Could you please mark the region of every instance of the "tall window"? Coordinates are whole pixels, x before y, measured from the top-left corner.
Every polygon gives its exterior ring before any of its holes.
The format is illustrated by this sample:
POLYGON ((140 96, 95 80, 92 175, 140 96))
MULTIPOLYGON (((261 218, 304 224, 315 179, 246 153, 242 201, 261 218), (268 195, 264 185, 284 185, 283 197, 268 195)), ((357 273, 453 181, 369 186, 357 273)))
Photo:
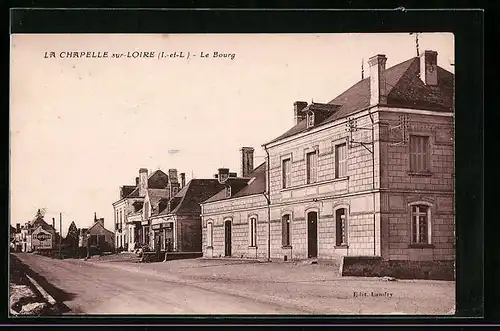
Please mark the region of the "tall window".
POLYGON ((291 160, 289 159, 287 159, 282 161, 282 176, 283 176, 282 180, 283 184, 283 188, 286 188, 291 186, 291 160))
POLYGON ((410 136, 410 171, 415 172, 426 172, 429 170, 428 149, 428 137, 420 136, 410 136))
POLYGON ((307 153, 307 183, 315 183, 317 180, 317 153, 315 152, 310 152, 312 153, 307 153))
POLYGON ((337 246, 346 245, 347 243, 347 226, 346 213, 346 209, 344 208, 339 208, 341 209, 337 209, 335 214, 336 218, 336 244, 337 246))
POLYGON ((255 217, 251 217, 249 220, 249 245, 250 247, 254 247, 256 246, 257 238, 257 228, 256 230, 257 224, 257 220, 255 217))
POLYGON ((213 224, 212 222, 208 222, 207 225, 207 246, 212 247, 213 243, 213 224))
POLYGON ((122 210, 120 210, 120 223, 122 223, 122 217, 123 213, 122 215, 122 210))
POLYGON ((413 205, 411 211, 412 233, 412 243, 421 244, 430 244, 430 240, 429 211, 429 206, 423 205, 413 205))
POLYGON ((339 178, 344 177, 347 175, 347 148, 345 142, 344 144, 336 145, 335 148, 335 178, 339 178))
POLYGON ((291 245, 290 226, 290 215, 287 214, 287 215, 282 216, 282 246, 289 246, 291 245))

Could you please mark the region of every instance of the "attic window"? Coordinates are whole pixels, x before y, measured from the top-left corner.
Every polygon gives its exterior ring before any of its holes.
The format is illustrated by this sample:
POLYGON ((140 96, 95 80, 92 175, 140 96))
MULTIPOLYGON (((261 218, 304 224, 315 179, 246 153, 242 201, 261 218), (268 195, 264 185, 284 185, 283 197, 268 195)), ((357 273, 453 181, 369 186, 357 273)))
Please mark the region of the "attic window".
POLYGON ((231 197, 231 186, 226 186, 226 191, 225 189, 226 194, 226 198, 227 198, 231 197))
POLYGON ((314 114, 313 112, 309 112, 307 115, 307 126, 308 128, 313 127, 315 123, 314 114))

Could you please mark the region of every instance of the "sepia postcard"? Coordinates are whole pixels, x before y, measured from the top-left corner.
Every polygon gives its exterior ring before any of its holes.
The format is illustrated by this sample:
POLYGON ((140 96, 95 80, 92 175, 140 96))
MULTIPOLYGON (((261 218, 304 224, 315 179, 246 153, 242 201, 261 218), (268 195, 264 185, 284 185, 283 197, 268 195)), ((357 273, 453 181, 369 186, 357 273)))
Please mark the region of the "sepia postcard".
POLYGON ((236 34, 12 34, 10 72, 10 316, 85 315, 455 315, 455 73, 454 35, 450 33, 404 33, 236 34))

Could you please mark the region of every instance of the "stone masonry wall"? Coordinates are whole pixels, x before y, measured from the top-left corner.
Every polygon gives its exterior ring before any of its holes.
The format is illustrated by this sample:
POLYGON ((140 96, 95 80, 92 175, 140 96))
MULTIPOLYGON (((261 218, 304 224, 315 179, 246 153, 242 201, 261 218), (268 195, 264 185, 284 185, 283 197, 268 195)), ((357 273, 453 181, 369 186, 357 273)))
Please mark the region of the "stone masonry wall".
POLYGON ((429 140, 429 155, 430 167, 427 173, 414 173, 410 172, 409 141, 403 145, 394 144, 402 140, 403 134, 401 130, 391 130, 387 128, 397 126, 400 113, 386 112, 380 112, 380 130, 381 188, 386 190, 381 194, 380 207, 382 215, 383 235, 383 257, 392 260, 423 261, 452 261, 455 257, 454 186, 454 154, 453 117, 408 114, 407 138, 412 134, 427 136, 429 140), (413 202, 424 202, 430 206, 431 214, 431 245, 423 247, 416 247, 411 245, 411 208, 409 204, 413 202))

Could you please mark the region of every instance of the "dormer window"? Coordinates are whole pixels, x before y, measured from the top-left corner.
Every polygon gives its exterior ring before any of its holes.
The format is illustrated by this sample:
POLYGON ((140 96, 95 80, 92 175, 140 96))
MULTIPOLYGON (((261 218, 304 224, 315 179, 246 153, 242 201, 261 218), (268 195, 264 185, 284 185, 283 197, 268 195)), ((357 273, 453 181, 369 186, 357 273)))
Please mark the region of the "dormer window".
POLYGON ((226 186, 225 193, 226 191, 226 198, 232 197, 231 196, 231 186, 227 185, 229 186, 226 186))
POLYGON ((312 112, 308 112, 307 117, 307 127, 309 128, 314 126, 315 122, 314 113, 312 112))

